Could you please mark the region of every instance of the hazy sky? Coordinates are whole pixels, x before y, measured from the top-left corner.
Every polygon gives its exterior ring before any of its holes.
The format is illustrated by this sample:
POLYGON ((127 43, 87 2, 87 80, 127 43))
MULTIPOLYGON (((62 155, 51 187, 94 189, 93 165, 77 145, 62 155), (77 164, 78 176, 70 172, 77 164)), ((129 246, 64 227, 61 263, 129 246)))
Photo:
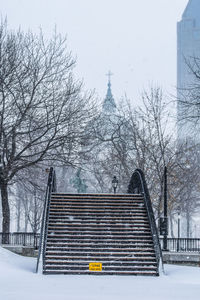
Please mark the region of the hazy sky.
POLYGON ((7 16, 10 28, 16 28, 20 26, 23 29, 30 29, 35 32, 41 26, 46 34, 51 34, 56 23, 59 32, 68 37, 69 48, 77 59, 76 73, 79 78, 83 78, 87 89, 95 89, 100 98, 104 98, 107 87, 107 79, 105 75, 109 69, 115 74, 112 78, 112 91, 116 100, 126 94, 134 102, 138 102, 139 93, 153 82, 163 87, 164 90, 175 94, 176 80, 176 24, 180 19, 188 0, 0 0, 0 10, 3 17, 7 16))

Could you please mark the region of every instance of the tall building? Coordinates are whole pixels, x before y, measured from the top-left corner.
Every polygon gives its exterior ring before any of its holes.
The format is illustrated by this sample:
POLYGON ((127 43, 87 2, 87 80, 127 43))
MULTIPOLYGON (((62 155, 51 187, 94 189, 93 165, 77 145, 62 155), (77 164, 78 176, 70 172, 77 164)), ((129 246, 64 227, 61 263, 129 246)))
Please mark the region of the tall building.
POLYGON ((187 107, 182 101, 188 100, 188 89, 194 86, 195 79, 188 65, 189 63, 193 64, 195 58, 200 58, 200 0, 189 0, 189 1, 180 21, 177 25, 177 77, 178 99, 179 100, 177 105, 178 133, 178 139, 184 139, 191 138, 196 141, 200 139, 199 129, 195 128, 194 124, 186 118, 196 112, 191 111, 191 107, 187 107))

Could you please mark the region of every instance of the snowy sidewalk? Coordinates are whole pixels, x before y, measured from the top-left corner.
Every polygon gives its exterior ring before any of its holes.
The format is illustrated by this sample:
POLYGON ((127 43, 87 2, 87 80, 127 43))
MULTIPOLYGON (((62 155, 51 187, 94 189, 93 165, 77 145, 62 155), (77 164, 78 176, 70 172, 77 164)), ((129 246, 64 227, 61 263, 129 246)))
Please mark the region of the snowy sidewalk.
POLYGON ((189 299, 196 300, 200 299, 200 268, 194 267, 165 266, 167 272, 167 276, 153 277, 115 277, 107 276, 102 277, 98 276, 66 276, 62 275, 58 276, 47 276, 34 273, 36 261, 36 259, 24 257, 14 254, 0 247, 0 299, 3 300, 76 300, 163 300, 184 300, 189 299))

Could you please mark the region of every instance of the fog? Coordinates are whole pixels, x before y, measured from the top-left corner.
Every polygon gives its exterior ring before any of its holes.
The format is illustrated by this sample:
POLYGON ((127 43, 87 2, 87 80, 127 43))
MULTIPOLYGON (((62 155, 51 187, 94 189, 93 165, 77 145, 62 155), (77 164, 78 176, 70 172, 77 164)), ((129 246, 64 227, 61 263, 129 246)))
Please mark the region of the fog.
POLYGON ((1 17, 7 16, 10 28, 18 28, 19 26, 24 30, 30 29, 37 32, 40 26, 46 35, 51 35, 56 24, 58 31, 67 36, 69 48, 77 59, 77 63, 75 71, 77 78, 83 78, 86 89, 95 89, 97 94, 101 98, 105 98, 107 79, 105 75, 110 69, 114 74, 112 77, 112 92, 117 101, 126 94, 131 99, 132 103, 139 103, 139 95, 143 89, 154 83, 160 86, 169 94, 176 94, 176 24, 180 19, 183 12, 187 4, 188 0, 138 0, 41 0, 1 0, 1 17))

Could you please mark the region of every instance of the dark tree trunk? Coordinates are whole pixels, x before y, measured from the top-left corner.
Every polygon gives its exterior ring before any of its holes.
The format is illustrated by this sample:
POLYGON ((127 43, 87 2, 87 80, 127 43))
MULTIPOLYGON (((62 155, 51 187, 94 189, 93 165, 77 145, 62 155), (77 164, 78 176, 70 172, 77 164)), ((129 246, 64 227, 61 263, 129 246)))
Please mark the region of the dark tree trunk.
POLYGON ((10 224, 10 211, 8 199, 8 185, 6 182, 2 182, 1 180, 0 187, 1 191, 2 209, 3 220, 2 221, 2 234, 3 232, 2 240, 2 244, 9 244, 9 240, 10 224))

